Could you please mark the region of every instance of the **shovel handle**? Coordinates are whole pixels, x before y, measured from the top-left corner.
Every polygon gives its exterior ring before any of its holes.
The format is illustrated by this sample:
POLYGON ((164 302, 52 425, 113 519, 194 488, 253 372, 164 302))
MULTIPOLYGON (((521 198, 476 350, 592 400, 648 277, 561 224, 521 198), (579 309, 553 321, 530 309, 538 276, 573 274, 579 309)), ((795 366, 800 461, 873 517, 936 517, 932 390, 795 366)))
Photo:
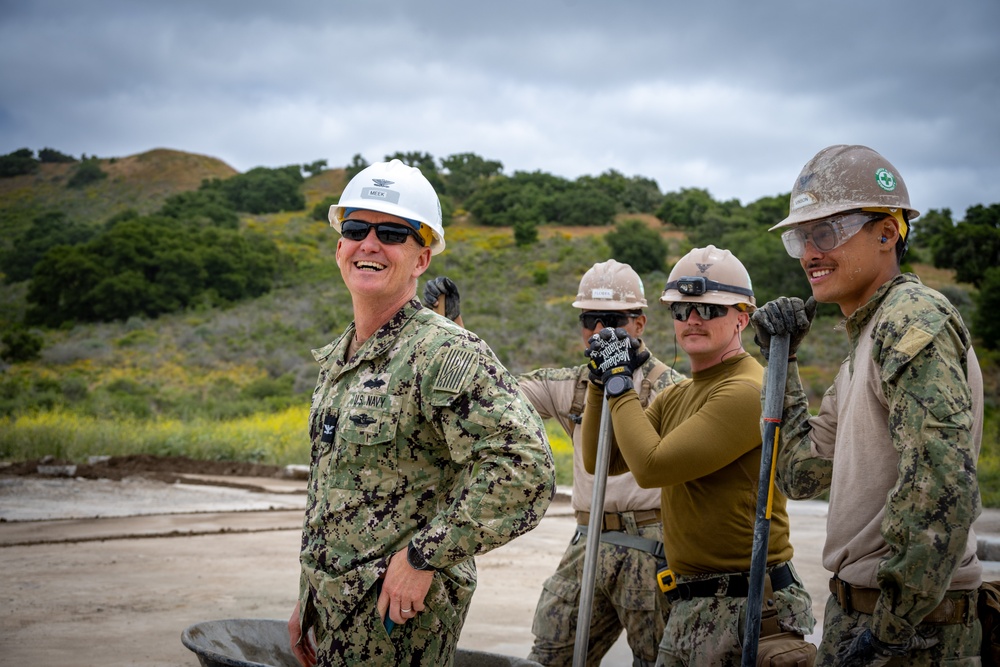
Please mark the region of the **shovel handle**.
POLYGON ((766 370, 764 403, 762 418, 762 446, 755 525, 752 549, 750 576, 741 667, 755 667, 757 658, 769 540, 769 533, 775 470, 774 461, 783 408, 788 361, 789 334, 771 336, 769 351, 769 362, 766 370))

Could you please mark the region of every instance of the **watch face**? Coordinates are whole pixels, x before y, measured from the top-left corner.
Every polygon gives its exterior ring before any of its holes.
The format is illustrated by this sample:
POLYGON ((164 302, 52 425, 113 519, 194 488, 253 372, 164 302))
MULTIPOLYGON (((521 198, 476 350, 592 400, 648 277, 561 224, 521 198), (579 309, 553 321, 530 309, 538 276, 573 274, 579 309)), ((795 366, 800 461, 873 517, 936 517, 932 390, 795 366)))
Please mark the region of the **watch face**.
POLYGON ((627 390, 629 386, 629 382, 627 377, 620 375, 616 375, 608 380, 606 384, 606 388, 608 395, 617 396, 627 390))

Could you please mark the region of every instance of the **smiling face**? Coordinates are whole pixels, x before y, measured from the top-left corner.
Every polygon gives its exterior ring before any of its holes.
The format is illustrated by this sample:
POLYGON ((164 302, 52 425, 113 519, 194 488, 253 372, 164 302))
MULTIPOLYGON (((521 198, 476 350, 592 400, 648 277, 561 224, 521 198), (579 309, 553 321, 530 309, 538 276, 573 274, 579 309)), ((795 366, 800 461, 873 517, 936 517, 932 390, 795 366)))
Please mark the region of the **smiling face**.
POLYGON ((805 243, 803 254, 799 260, 812 289, 813 295, 819 303, 838 303, 844 316, 849 316, 870 299, 880 286, 899 273, 894 247, 899 237, 898 223, 889 215, 867 224, 855 235, 841 245, 826 252, 818 250, 812 242, 805 243))
MULTIPOLYGON (((393 313, 416 293, 417 278, 428 268, 431 255, 430 248, 420 246, 412 236, 407 236, 403 244, 384 243, 378 239, 375 231, 371 230, 363 240, 355 241, 342 237, 338 240, 336 258, 344 281, 354 299, 356 312, 360 307, 393 313)), ((351 213, 351 219, 372 223, 393 223, 409 225, 405 220, 397 216, 370 210, 358 210, 351 213)))

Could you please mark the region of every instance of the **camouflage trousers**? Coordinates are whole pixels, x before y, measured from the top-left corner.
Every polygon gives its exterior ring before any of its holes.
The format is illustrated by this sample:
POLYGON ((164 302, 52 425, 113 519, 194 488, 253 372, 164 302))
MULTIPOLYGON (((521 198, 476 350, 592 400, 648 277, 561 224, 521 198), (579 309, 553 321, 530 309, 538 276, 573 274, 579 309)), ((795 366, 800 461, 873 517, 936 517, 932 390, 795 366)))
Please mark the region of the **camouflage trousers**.
MULTIPOLYGON (((968 624, 938 625, 923 624, 917 627, 921 634, 936 632, 939 643, 929 649, 912 652, 908 655, 895 658, 886 663, 887 667, 981 666, 980 655, 982 635, 980 621, 976 619, 968 624)), ((818 651, 816 667, 831 667, 837 664, 835 658, 839 644, 856 627, 869 627, 872 616, 859 612, 846 613, 832 594, 827 601, 824 614, 823 635, 818 651)))
POLYGON ((425 600, 425 610, 405 623, 396 625, 388 633, 377 611, 377 594, 375 585, 370 589, 353 614, 332 630, 316 606, 309 610, 319 615, 310 624, 316 636, 318 667, 353 666, 393 667, 400 665, 427 667, 449 667, 453 662, 461 629, 472 597, 466 585, 463 595, 454 595, 458 582, 452 580, 448 570, 435 572, 435 580, 425 600))
MULTIPOLYGON (((741 665, 747 598, 712 596, 673 601, 670 616, 659 649, 656 667, 737 667, 741 665)), ((783 631, 795 632, 804 636, 812 632, 815 622, 811 607, 811 598, 792 569, 796 583, 774 592, 779 625, 783 631)), ((677 577, 680 583, 696 581, 707 577, 677 577)))
MULTIPOLYGON (((656 583, 657 560, 652 554, 637 549, 601 542, 599 550, 587 654, 587 666, 596 666, 614 644, 624 628, 633 656, 652 665, 656 657, 657 646, 668 616, 669 604, 656 583)), ((572 666, 587 537, 572 541, 566 550, 556 572, 544 582, 535 613, 532 628, 535 639, 529 658, 549 667, 572 666)), ((657 541, 662 539, 662 524, 653 524, 637 527, 629 513, 623 515, 624 532, 657 541)))

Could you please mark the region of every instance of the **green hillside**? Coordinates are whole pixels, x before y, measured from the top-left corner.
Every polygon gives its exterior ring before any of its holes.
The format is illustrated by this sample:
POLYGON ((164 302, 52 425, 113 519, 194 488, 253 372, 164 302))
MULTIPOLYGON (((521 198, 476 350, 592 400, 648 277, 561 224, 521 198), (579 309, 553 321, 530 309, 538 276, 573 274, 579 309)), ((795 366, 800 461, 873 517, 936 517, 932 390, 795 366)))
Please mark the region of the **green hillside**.
MULTIPOLYGON (((351 304, 334 261, 336 233, 313 215, 314 206, 341 191, 347 179, 344 169, 328 169, 304 179, 300 189, 305 198, 304 210, 240 216, 239 229, 267 235, 283 253, 283 267, 274 288, 263 296, 218 307, 206 303, 154 318, 134 316, 125 320, 31 329, 43 342, 37 359, 0 363, 0 459, 26 459, 47 454, 77 460, 93 454, 147 453, 288 463, 308 461, 305 416, 317 369, 309 351, 330 342, 351 320, 351 304)), ((612 256, 606 236, 612 227, 541 225, 535 243, 518 245, 512 228, 477 226, 460 206, 446 231, 447 251, 435 257, 425 279, 446 274, 460 285, 464 321, 493 347, 501 361, 516 373, 543 366, 582 364, 582 346, 573 301, 580 276, 594 263, 612 256)), ((107 177, 83 188, 65 187, 75 164, 43 164, 37 173, 0 180, 0 237, 5 243, 28 227, 25 221, 45 211, 66 211, 70 220, 97 227, 129 208, 145 215, 156 211, 172 195, 198 189, 204 179, 229 179, 238 173, 215 158, 156 149, 139 155, 99 161, 107 177)), ((645 339, 653 353, 685 374, 689 367, 674 343, 671 319, 657 301, 666 279, 666 268, 691 247, 687 232, 647 214, 617 213, 614 220, 639 220, 664 242, 668 254, 663 268, 643 273, 650 321, 645 339)), ((839 317, 823 314, 800 352, 803 376, 816 404, 848 351, 844 334, 835 330, 839 317)), ((27 284, 0 284, 0 325, 10 328, 23 319, 27 284)), ((955 283, 951 272, 919 263, 913 268, 930 284, 969 306, 972 288, 955 283)), ((1000 451, 994 418, 986 435, 991 465, 1000 472, 1000 451)), ((568 455, 562 434, 550 429, 554 447, 568 455)), ((748 350, 756 353, 750 330, 743 340, 748 350)), ((988 389, 995 397, 997 386, 993 371, 988 389)))

